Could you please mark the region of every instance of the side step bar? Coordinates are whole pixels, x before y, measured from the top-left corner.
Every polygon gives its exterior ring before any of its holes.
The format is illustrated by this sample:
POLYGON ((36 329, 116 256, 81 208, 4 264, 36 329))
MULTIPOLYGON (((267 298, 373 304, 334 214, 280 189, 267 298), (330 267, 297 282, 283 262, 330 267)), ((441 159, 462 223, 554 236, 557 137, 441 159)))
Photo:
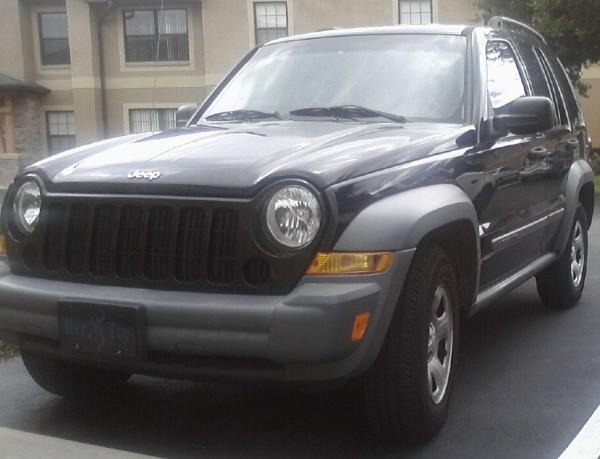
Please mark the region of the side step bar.
POLYGON ((511 291, 544 269, 555 261, 558 258, 556 253, 548 253, 536 259, 532 262, 513 274, 498 283, 479 292, 475 304, 471 309, 470 316, 474 315, 495 301, 495 300, 511 291))

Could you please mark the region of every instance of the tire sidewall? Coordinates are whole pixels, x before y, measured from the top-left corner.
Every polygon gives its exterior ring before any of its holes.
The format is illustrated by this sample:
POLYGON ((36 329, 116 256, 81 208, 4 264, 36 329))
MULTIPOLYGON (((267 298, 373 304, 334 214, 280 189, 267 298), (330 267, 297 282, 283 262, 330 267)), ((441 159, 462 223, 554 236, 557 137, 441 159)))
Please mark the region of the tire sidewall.
POLYGON ((421 373, 420 394, 422 406, 428 411, 435 424, 442 425, 447 415, 456 372, 460 332, 459 299, 457 281, 449 256, 445 255, 433 269, 427 290, 427 294, 424 298, 420 310, 420 337, 419 348, 422 350, 419 355, 419 364, 422 369, 421 373), (438 404, 434 403, 430 393, 428 376, 427 357, 427 343, 431 316, 430 312, 434 294, 436 289, 440 284, 445 284, 451 301, 453 318, 453 345, 451 366, 447 388, 443 398, 438 404))
POLYGON ((582 207, 578 205, 573 223, 571 228, 570 235, 567 246, 563 254, 562 273, 567 279, 568 291, 573 301, 576 302, 582 295, 585 285, 589 260, 588 255, 589 250, 588 245, 588 227, 586 215, 582 207), (574 287, 571 277, 570 265, 571 261, 571 247, 573 240, 577 222, 581 223, 584 246, 584 264, 582 278, 578 287, 574 287))

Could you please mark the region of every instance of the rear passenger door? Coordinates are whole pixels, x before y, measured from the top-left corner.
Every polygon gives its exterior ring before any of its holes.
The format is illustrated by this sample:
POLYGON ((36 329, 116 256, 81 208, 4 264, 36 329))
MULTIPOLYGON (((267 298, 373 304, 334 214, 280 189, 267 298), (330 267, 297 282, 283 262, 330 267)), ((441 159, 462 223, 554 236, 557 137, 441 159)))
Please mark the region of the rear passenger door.
POLYGON ((573 162, 583 151, 585 141, 582 127, 577 127, 580 123, 578 105, 573 93, 572 88, 561 65, 545 44, 538 40, 523 38, 516 42, 524 62, 526 71, 531 82, 533 95, 551 98, 555 106, 557 123, 554 128, 544 133, 545 144, 543 150, 547 155, 540 155, 541 164, 545 169, 545 200, 544 205, 548 216, 546 230, 541 241, 543 252, 548 250, 558 229, 564 213, 563 192, 563 181, 573 162))

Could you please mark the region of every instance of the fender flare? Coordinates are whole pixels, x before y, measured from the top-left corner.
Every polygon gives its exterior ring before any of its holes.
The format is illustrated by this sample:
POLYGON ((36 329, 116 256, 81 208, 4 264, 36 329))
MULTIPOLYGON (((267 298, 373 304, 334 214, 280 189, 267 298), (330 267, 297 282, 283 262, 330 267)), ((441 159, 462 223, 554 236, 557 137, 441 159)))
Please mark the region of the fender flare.
POLYGON ((563 187, 564 193, 565 213, 552 248, 560 255, 563 253, 566 247, 575 216, 576 209, 580 203, 579 198, 580 193, 584 185, 588 183, 593 183, 594 179, 594 174, 590 165, 584 159, 579 159, 572 164, 568 173, 563 187))
MULTIPOLYGON (((334 251, 397 251, 415 248, 427 234, 450 223, 466 220, 471 222, 476 235, 479 227, 477 215, 473 203, 458 186, 449 184, 438 184, 412 189, 383 199, 371 205, 358 214, 341 235, 334 247, 334 251)), ((479 243, 477 244, 478 259, 480 255, 479 243)))
POLYGON ((476 253, 473 277, 464 301, 470 304, 459 305, 468 311, 472 306, 478 289, 481 261, 477 214, 472 202, 458 186, 450 184, 437 184, 409 190, 383 199, 371 205, 358 214, 342 234, 334 247, 334 251, 396 251, 403 261, 403 266, 396 267, 395 280, 388 285, 382 307, 373 318, 374 331, 360 353, 360 371, 366 370, 375 360, 381 349, 401 294, 404 281, 409 270, 413 255, 420 242, 428 235, 450 224, 466 222, 472 227, 476 253))

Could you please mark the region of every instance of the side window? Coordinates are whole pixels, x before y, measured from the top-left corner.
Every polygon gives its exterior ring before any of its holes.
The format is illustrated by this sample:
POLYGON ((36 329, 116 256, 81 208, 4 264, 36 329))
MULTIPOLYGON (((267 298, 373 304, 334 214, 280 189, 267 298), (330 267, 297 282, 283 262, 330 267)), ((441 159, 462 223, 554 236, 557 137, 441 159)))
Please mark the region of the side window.
POLYGON ((503 41, 490 41, 487 46, 488 91, 491 103, 494 110, 501 109, 511 102, 526 95, 525 89, 513 50, 507 42, 503 41))
POLYGON ((570 120, 576 120, 579 116, 579 106, 571 83, 562 64, 560 62, 556 57, 551 57, 550 62, 556 76, 558 83, 563 95, 566 106, 567 106, 568 116, 570 120))
POLYGON ((561 92, 549 62, 542 50, 536 47, 535 46, 534 51, 539 61, 544 73, 550 92, 550 97, 554 103, 555 107, 557 120, 559 125, 569 125, 569 123, 565 107, 561 92))

